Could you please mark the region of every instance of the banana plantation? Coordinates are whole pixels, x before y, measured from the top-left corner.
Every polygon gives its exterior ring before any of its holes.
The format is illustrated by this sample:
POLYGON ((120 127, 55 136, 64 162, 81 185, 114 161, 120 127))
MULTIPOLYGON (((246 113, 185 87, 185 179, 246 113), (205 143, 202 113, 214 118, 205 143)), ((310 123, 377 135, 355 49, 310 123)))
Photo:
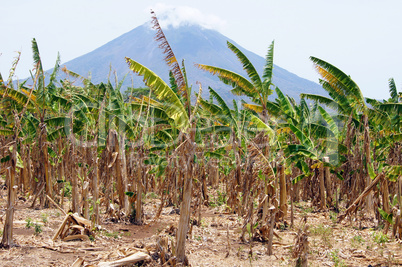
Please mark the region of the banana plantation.
MULTIPOLYGON (((281 235, 292 232, 285 265, 305 266, 319 255, 313 253, 314 216, 331 216, 333 227, 363 230, 369 227, 396 244, 402 239, 402 222, 400 216, 402 181, 402 137, 401 130, 402 96, 392 78, 388 81, 389 98, 381 101, 364 97, 359 87, 348 74, 322 59, 311 57, 311 61, 321 78, 319 82, 328 95, 301 94, 299 99, 290 98, 273 83, 274 41, 268 48, 265 67, 260 75, 246 56, 233 43, 227 42, 228 48, 235 54, 247 75, 243 75, 215 66, 196 64, 199 71, 218 77, 224 86, 231 88, 231 92, 245 100, 229 102, 222 98, 217 90, 200 81, 195 84, 188 84, 184 62, 177 59, 154 14, 152 24, 156 32, 155 40, 163 52, 170 71, 170 82, 165 82, 155 73, 132 58, 124 58, 133 74, 141 76, 146 88, 122 88, 123 82, 111 75, 105 83, 93 84, 90 79, 60 66, 58 58, 51 75, 44 72, 36 39, 32 39, 33 69, 30 80, 17 82, 12 79, 19 60, 19 54, 10 69, 9 78, 0 75, 0 173, 2 206, 0 223, 3 227, 1 245, 4 251, 25 247, 18 240, 15 221, 21 209, 21 199, 25 199, 24 209, 43 212, 53 207, 67 216, 49 232, 54 243, 76 239, 98 241, 104 223, 143 227, 160 223, 169 207, 177 218, 171 226, 170 232, 159 229, 152 250, 148 247, 126 256, 121 263, 111 263, 104 258, 90 262, 76 261, 73 266, 118 266, 133 264, 155 266, 174 266, 178 264, 200 265, 192 260, 193 242, 208 242, 193 234, 204 226, 207 218, 235 218, 236 231, 225 225, 219 236, 225 240, 225 258, 230 259, 242 254, 241 244, 247 255, 244 265, 251 264, 259 257, 269 263, 271 254, 281 258, 281 235), (218 211, 207 216, 205 211, 212 211, 220 203, 218 211), (64 73, 67 78, 59 80, 59 73, 64 73), (261 255, 255 252, 255 246, 260 246, 261 255), (207 91, 209 98, 202 97, 207 91)), ((325 256, 337 265, 333 250, 325 256)))

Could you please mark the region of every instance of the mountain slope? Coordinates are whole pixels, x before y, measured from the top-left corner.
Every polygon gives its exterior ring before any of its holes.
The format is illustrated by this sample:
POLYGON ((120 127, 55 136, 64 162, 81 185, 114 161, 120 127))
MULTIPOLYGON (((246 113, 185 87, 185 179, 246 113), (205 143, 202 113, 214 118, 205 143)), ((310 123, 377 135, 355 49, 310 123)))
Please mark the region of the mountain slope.
MULTIPOLYGON (((129 73, 124 82, 124 87, 131 86, 133 76, 134 87, 142 86, 141 78, 136 76, 132 75, 125 62, 124 58, 129 57, 148 67, 168 82, 168 68, 164 62, 162 51, 154 40, 155 31, 147 23, 126 33, 89 53, 63 64, 70 70, 85 76, 91 75, 92 83, 106 82, 111 70, 118 75, 119 80, 129 73)), ((184 58, 189 82, 195 86, 196 81, 201 82, 204 88, 203 97, 208 94, 206 88, 210 86, 219 92, 226 101, 236 98, 230 93, 230 89, 212 75, 194 67, 194 63, 207 64, 227 69, 247 76, 236 56, 227 47, 227 40, 235 44, 251 61, 261 75, 265 62, 263 58, 243 48, 216 31, 202 28, 195 25, 189 25, 176 28, 163 29, 165 34, 179 61, 184 58)), ((284 93, 297 99, 300 93, 312 93, 325 94, 325 92, 318 84, 299 77, 275 65, 274 70, 274 84, 280 88, 284 93)), ((114 74, 109 78, 114 81, 114 74)))

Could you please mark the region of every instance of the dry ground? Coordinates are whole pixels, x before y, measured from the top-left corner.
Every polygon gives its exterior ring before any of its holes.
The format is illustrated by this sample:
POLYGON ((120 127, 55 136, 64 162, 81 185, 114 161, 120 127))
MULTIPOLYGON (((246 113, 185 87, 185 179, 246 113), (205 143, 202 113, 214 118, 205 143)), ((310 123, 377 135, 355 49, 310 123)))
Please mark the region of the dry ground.
MULTIPOLYGON (((315 212, 309 203, 295 203, 295 225, 292 229, 282 224, 276 231, 280 238, 274 238, 273 256, 266 255, 266 244, 254 241, 251 245, 252 249, 252 256, 250 256, 250 244, 241 242, 239 238, 243 220, 234 214, 224 213, 224 206, 203 207, 200 226, 194 226, 187 242, 186 250, 191 266, 295 266, 295 261, 291 256, 294 238, 303 216, 307 216, 307 223, 309 227, 309 249, 308 262, 309 266, 397 266, 402 265, 402 245, 391 239, 389 233, 387 241, 380 229, 376 229, 377 221, 362 218, 362 222, 346 220, 341 224, 335 224, 335 218, 336 214, 331 211, 323 212, 315 212)), ((74 261, 80 257, 84 259, 86 264, 90 263, 96 266, 100 261, 112 261, 123 257, 136 249, 155 244, 157 236, 161 234, 167 234, 166 230, 172 225, 177 226, 179 215, 171 211, 173 207, 164 208, 160 219, 152 224, 151 219, 154 215, 159 201, 153 198, 153 194, 149 194, 145 199, 146 224, 141 226, 133 225, 127 222, 111 222, 106 215, 102 215, 101 231, 97 231, 93 241, 77 241, 63 242, 59 240, 53 242, 52 238, 65 216, 56 208, 52 208, 40 210, 31 209, 32 198, 20 198, 16 204, 14 227, 14 240, 18 246, 8 250, 0 249, 0 266, 71 266, 74 261), (28 220, 31 227, 27 228, 28 220)), ((6 196, 6 191, 0 191, 0 228, 2 231, 5 218, 6 196)))

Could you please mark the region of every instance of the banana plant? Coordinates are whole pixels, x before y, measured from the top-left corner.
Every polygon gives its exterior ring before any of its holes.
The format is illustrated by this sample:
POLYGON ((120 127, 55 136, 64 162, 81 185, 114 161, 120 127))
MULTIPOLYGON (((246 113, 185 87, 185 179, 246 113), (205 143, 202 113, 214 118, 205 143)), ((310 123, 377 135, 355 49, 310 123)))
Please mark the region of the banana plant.
POLYGON ((177 87, 176 91, 172 88, 155 73, 140 63, 127 57, 126 61, 133 72, 143 77, 144 82, 152 91, 158 100, 163 101, 163 108, 165 112, 174 123, 174 127, 178 129, 180 133, 178 138, 179 146, 175 149, 179 149, 180 160, 184 176, 183 200, 181 204, 180 215, 177 238, 176 251, 178 261, 184 262, 185 258, 185 243, 190 213, 191 194, 192 186, 192 175, 195 163, 194 163, 196 124, 196 111, 191 109, 191 88, 188 84, 183 61, 181 68, 173 51, 164 33, 154 12, 151 10, 153 27, 156 31, 156 39, 165 54, 165 61, 169 67, 176 82, 177 87))
MULTIPOLYGON (((345 164, 343 165, 344 173, 348 174, 345 180, 343 192, 347 194, 352 198, 351 194, 360 193, 357 191, 363 191, 365 187, 369 186, 371 182, 370 173, 373 169, 373 158, 372 156, 373 146, 371 141, 370 130, 369 116, 371 112, 366 103, 366 101, 359 87, 353 79, 338 68, 331 64, 321 59, 314 57, 310 57, 317 71, 321 75, 320 83, 324 89, 328 92, 329 97, 325 97, 311 94, 301 94, 302 97, 322 103, 339 114, 338 116, 343 122, 345 126, 342 131, 342 144, 346 147, 345 160, 345 164), (360 186, 354 187, 352 191, 345 188, 352 183, 352 180, 360 186)), ((366 200, 367 211, 371 212, 373 207, 372 194, 370 194, 366 200)))
POLYGON ((217 75, 222 82, 233 87, 232 93, 236 95, 244 95, 250 97, 255 104, 245 104, 243 105, 261 114, 264 122, 267 122, 268 118, 268 113, 267 104, 268 98, 273 92, 272 88, 274 85, 272 81, 274 64, 273 63, 274 43, 273 41, 269 47, 267 55, 265 59, 265 64, 262 77, 260 77, 257 71, 251 62, 240 49, 239 49, 233 44, 228 41, 227 44, 228 48, 237 56, 247 74, 249 79, 237 73, 221 68, 213 66, 201 64, 196 64, 197 67, 201 69, 209 72, 214 75, 217 75))

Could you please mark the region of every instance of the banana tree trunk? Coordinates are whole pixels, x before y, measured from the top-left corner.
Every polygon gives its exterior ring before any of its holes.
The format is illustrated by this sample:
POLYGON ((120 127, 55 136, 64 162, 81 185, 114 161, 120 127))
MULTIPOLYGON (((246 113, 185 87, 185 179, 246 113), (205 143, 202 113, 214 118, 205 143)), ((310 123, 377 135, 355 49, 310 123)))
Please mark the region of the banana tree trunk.
POLYGON ((2 240, 0 244, 0 248, 9 248, 14 245, 13 238, 13 227, 14 209, 14 205, 16 193, 14 187, 15 183, 16 163, 16 151, 17 147, 16 144, 13 146, 12 159, 12 166, 7 169, 7 177, 8 197, 7 201, 6 220, 4 226, 3 235, 2 240))
POLYGON ((14 209, 14 205, 16 196, 15 179, 17 159, 17 143, 19 131, 19 119, 17 115, 15 115, 15 119, 14 138, 14 143, 12 147, 11 158, 11 166, 7 170, 7 182, 8 194, 6 215, 6 219, 3 232, 2 240, 0 244, 0 248, 9 248, 14 245, 13 238, 13 227, 14 209))
POLYGON ((187 235, 190 218, 191 205, 192 191, 192 178, 194 165, 195 143, 194 144, 195 136, 195 131, 192 131, 187 139, 181 148, 182 153, 180 155, 183 168, 184 180, 183 196, 183 200, 181 204, 179 222, 177 234, 176 255, 179 262, 186 262, 185 247, 186 235, 187 235))
POLYGON ((142 198, 143 178, 144 174, 143 165, 143 149, 144 148, 140 147, 138 152, 137 171, 137 183, 136 188, 137 186, 136 199, 136 214, 135 218, 136 224, 142 224, 142 198))
POLYGON ((401 175, 398 179, 398 183, 397 185, 398 189, 397 194, 397 198, 400 209, 401 209, 402 205, 402 201, 401 197, 402 193, 402 179, 401 175))
POLYGON ((39 139, 39 144, 40 158, 39 156, 40 163, 42 170, 42 174, 41 176, 42 180, 45 184, 45 190, 44 194, 41 194, 40 198, 41 208, 48 208, 49 206, 49 202, 45 195, 50 195, 48 196, 52 197, 52 187, 51 178, 49 174, 49 166, 48 153, 47 136, 47 132, 46 125, 44 122, 44 113, 41 118, 41 122, 39 125, 40 134, 39 139))
POLYGON ((117 191, 119 200, 120 208, 124 210, 125 208, 125 189, 123 185, 121 160, 123 156, 124 151, 120 150, 119 140, 119 136, 117 132, 113 130, 113 134, 114 153, 118 153, 113 167, 114 167, 115 171, 117 186, 117 191))
POLYGON ((127 171, 127 166, 125 148, 125 135, 123 132, 120 136, 119 141, 119 147, 120 153, 119 155, 121 163, 121 182, 123 197, 122 202, 123 200, 124 205, 123 206, 127 217, 131 214, 131 205, 129 204, 129 200, 127 195, 124 193, 128 191, 127 184, 128 184, 127 171))
POLYGON ((161 177, 159 183, 159 192, 161 196, 161 202, 159 207, 153 220, 154 222, 160 217, 165 201, 165 189, 166 183, 169 179, 170 175, 171 164, 171 160, 169 158, 169 153, 167 148, 166 150, 166 156, 167 165, 165 169, 165 178, 161 177))
POLYGON ((75 147, 75 140, 76 139, 72 138, 71 143, 71 151, 70 160, 71 176, 72 196, 72 209, 73 213, 78 213, 80 212, 79 203, 78 180, 77 175, 79 174, 78 173, 76 165, 76 161, 77 157, 75 147))
POLYGON ((61 207, 64 207, 64 200, 66 188, 66 185, 67 181, 71 182, 71 176, 70 161, 71 157, 70 154, 71 150, 70 149, 71 147, 67 139, 65 139, 66 145, 66 152, 63 156, 62 167, 64 171, 63 170, 64 173, 62 186, 61 201, 61 207))
POLYGON ((21 192, 27 192, 29 188, 28 172, 28 168, 26 154, 26 146, 22 144, 21 145, 21 156, 23 159, 23 169, 21 169, 21 180, 23 187, 23 191, 21 192))
MULTIPOLYGON (((388 215, 390 212, 390 202, 389 197, 388 180, 386 179, 384 179, 382 183, 382 194, 383 200, 382 198, 383 204, 383 209, 388 215)), ((385 223, 384 231, 385 235, 387 234, 389 227, 389 223, 387 220, 385 223)))
MULTIPOLYGON (((370 139, 369 132, 368 117, 367 115, 363 115, 364 119, 364 146, 363 144, 365 158, 366 160, 366 169, 365 173, 366 177, 366 187, 371 184, 372 181, 370 176, 368 173, 368 168, 371 164, 370 147, 370 139)), ((366 207, 368 214, 372 214, 374 211, 373 193, 371 192, 370 192, 366 199, 366 207)))
MULTIPOLYGON (((236 185, 240 187, 241 179, 241 163, 239 151, 238 142, 237 137, 236 139, 234 132, 233 135, 233 150, 235 157, 236 166, 236 170, 235 175, 236 185)), ((240 191, 240 188, 239 189, 240 191)))
POLYGON ((178 192, 181 187, 182 173, 182 171, 180 171, 179 159, 176 157, 174 164, 175 164, 174 168, 176 169, 176 173, 177 175, 172 176, 173 180, 173 183, 175 187, 174 190, 171 191, 175 193, 172 194, 173 199, 173 203, 177 208, 179 205, 180 193, 178 196, 178 192))
POLYGON ((94 225, 98 225, 100 223, 99 216, 99 205, 98 201, 99 193, 99 187, 98 189, 99 183, 99 162, 97 150, 97 135, 94 140, 94 145, 92 148, 92 157, 94 165, 94 168, 92 174, 92 184, 93 204, 92 202, 93 208, 93 218, 92 220, 94 225))
POLYGON ((11 167, 11 169, 7 169, 7 178, 8 194, 7 205, 6 216, 6 220, 4 225, 3 234, 2 240, 0 244, 0 248, 9 248, 13 246, 14 245, 13 238, 13 227, 14 209, 14 205, 16 194, 16 189, 14 188, 15 178, 15 167, 11 167))
POLYGON ((34 179, 32 179, 32 167, 31 152, 31 148, 29 144, 27 147, 27 174, 28 184, 29 192, 32 193, 33 191, 33 187, 34 179))
POLYGON ((321 209, 325 209, 326 208, 326 204, 325 187, 324 166, 323 162, 322 165, 320 169, 319 170, 319 185, 320 203, 320 207, 321 209))
POLYGON ((82 187, 82 191, 83 205, 83 215, 85 219, 89 219, 89 182, 87 181, 85 181, 82 187))
MULTIPOLYGON (((324 167, 324 176, 326 191, 327 193, 326 198, 327 206, 328 204, 331 209, 333 200, 332 199, 333 195, 332 188, 332 182, 330 174, 330 170, 329 167, 325 166, 324 167)), ((329 163, 329 157, 324 157, 323 160, 324 163, 329 163)))
POLYGON ((279 170, 280 196, 280 209, 282 212, 283 219, 285 219, 287 215, 287 197, 286 182, 285 169, 283 165, 279 165, 279 170))
POLYGON ((106 144, 106 148, 104 151, 105 164, 104 165, 105 174, 104 178, 105 188, 105 196, 104 203, 106 207, 106 212, 109 212, 111 207, 109 203, 113 203, 114 194, 113 189, 113 175, 112 168, 114 163, 113 160, 113 151, 112 136, 112 132, 109 128, 108 132, 106 144))
POLYGON ((184 170, 184 183, 183 200, 181 204, 180 212, 180 216, 177 235, 177 251, 176 249, 177 254, 177 258, 179 262, 185 262, 185 245, 186 235, 187 235, 190 216, 191 199, 192 193, 192 171, 190 166, 186 166, 188 167, 184 170))
POLYGON ((268 206, 269 202, 268 195, 268 177, 266 176, 264 176, 264 192, 262 208, 263 206, 263 212, 261 220, 264 224, 265 223, 268 213, 268 206))
MULTIPOLYGON (((215 188, 217 187, 219 178, 218 165, 217 161, 215 158, 211 158, 208 163, 208 168, 209 180, 211 184, 212 187, 215 188)), ((210 135, 210 142, 209 144, 211 150, 214 146, 214 136, 210 135)))
POLYGON ((241 189, 241 166, 240 153, 238 145, 238 141, 234 132, 232 132, 232 136, 231 138, 232 143, 232 147, 235 158, 235 166, 234 179, 232 183, 231 193, 229 196, 230 199, 228 201, 231 205, 237 213, 241 214, 242 212, 242 208, 238 203, 238 199, 237 197, 238 193, 241 189))
MULTIPOLYGON (((60 177, 57 179, 62 181, 65 180, 64 176, 64 158, 63 161, 59 162, 57 166, 58 166, 58 176, 60 177)), ((60 137, 58 140, 58 156, 60 160, 63 157, 62 152, 63 147, 62 146, 62 140, 60 137)), ((58 183, 58 192, 59 194, 63 185, 63 183, 58 183)), ((60 203, 62 203, 61 207, 63 207, 64 202, 63 199, 64 195, 62 193, 60 203)))

